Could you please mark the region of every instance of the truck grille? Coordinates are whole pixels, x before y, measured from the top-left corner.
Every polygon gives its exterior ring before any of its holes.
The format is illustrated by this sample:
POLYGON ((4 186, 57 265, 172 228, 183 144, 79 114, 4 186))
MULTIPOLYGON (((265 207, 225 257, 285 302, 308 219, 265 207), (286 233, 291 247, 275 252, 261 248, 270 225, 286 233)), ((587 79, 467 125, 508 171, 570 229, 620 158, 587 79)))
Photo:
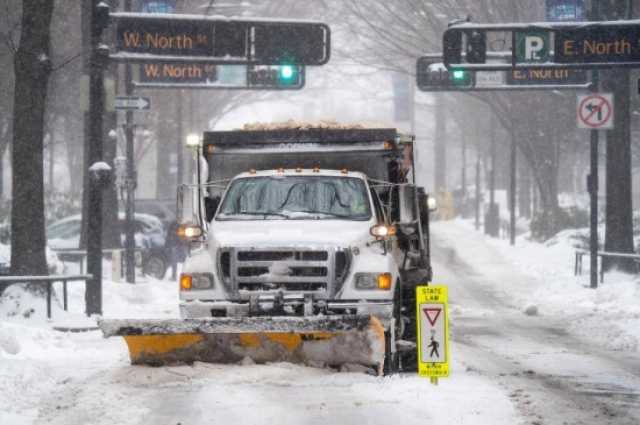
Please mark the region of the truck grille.
POLYGON ((233 293, 258 291, 279 292, 312 293, 321 298, 328 298, 335 293, 346 277, 349 266, 349 256, 347 251, 333 248, 320 250, 308 249, 275 249, 224 249, 219 256, 219 272, 228 287, 233 293))

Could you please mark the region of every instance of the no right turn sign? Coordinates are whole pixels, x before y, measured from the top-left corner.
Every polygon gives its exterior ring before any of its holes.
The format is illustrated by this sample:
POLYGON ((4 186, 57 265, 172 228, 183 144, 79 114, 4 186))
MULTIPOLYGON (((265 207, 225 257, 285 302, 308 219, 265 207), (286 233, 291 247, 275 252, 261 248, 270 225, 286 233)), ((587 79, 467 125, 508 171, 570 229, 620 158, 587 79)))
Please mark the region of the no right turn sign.
POLYGON ((578 95, 577 104, 577 120, 578 128, 597 130, 609 130, 614 128, 614 113, 613 94, 607 93, 595 93, 588 95, 578 95))

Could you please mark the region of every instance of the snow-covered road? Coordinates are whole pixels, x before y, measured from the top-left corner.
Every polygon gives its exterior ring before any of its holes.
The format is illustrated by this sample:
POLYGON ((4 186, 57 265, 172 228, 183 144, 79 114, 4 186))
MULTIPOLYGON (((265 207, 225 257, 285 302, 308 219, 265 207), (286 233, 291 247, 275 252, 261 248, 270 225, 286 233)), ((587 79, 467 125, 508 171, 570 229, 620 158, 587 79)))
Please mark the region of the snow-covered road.
MULTIPOLYGON (((524 315, 522 306, 530 303, 541 286, 537 278, 522 267, 516 267, 490 243, 458 223, 436 223, 433 253, 436 282, 450 286, 453 375, 436 387, 412 374, 384 378, 283 364, 230 366, 206 364, 160 368, 130 366, 124 342, 118 338, 103 340, 98 333, 64 334, 18 322, 0 322, 0 337, 13 334, 21 349, 15 354, 0 351, 0 424, 105 424, 178 424, 185 425, 208 424, 409 424, 530 425, 615 424, 640 424, 640 358, 636 349, 612 350, 604 340, 584 338, 590 333, 576 328, 575 323, 593 323, 538 301, 539 315, 524 315)), ((119 302, 118 313, 135 309, 135 317, 174 315, 174 283, 163 288, 152 282, 150 286, 120 287, 106 299, 119 302), (143 299, 154 300, 146 306, 143 299), (145 292, 149 297, 135 296, 145 292)), ((635 341, 622 338, 615 332, 617 341, 635 341)), ((594 328, 594 334, 602 335, 603 330, 594 328)), ((614 346, 635 347, 632 343, 614 346)))
POLYGON ((509 395, 524 423, 537 424, 640 424, 640 357, 636 354, 608 350, 576 338, 567 331, 567 317, 563 315, 526 315, 503 289, 510 282, 496 282, 489 279, 499 274, 521 284, 537 284, 531 278, 504 264, 500 274, 495 266, 487 273, 472 266, 460 256, 450 238, 440 236, 436 233, 434 256, 438 281, 446 282, 450 288, 452 319, 451 333, 459 356, 467 371, 499 385, 509 395))

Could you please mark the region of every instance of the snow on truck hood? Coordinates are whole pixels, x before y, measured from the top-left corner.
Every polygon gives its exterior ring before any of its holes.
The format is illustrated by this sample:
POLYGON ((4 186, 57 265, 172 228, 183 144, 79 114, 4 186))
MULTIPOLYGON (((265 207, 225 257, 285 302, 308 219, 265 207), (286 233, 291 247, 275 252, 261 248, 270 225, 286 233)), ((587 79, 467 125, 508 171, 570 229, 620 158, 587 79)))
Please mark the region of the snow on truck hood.
POLYGON ((355 245, 371 238, 368 231, 372 225, 370 221, 322 220, 277 220, 251 221, 243 220, 241 221, 214 221, 210 227, 210 237, 218 246, 225 247, 276 247, 326 245, 347 247, 355 245))

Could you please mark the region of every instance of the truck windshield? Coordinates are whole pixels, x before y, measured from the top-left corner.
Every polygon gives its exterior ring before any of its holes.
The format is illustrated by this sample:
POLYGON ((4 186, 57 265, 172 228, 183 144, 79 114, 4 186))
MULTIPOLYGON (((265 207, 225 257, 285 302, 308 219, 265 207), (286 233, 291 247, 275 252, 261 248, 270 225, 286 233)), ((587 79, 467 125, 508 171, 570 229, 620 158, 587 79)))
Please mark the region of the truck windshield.
POLYGON ((368 220, 372 216, 365 183, 361 179, 346 177, 308 176, 270 176, 237 179, 231 183, 217 217, 218 220, 247 220, 324 219, 368 220))

